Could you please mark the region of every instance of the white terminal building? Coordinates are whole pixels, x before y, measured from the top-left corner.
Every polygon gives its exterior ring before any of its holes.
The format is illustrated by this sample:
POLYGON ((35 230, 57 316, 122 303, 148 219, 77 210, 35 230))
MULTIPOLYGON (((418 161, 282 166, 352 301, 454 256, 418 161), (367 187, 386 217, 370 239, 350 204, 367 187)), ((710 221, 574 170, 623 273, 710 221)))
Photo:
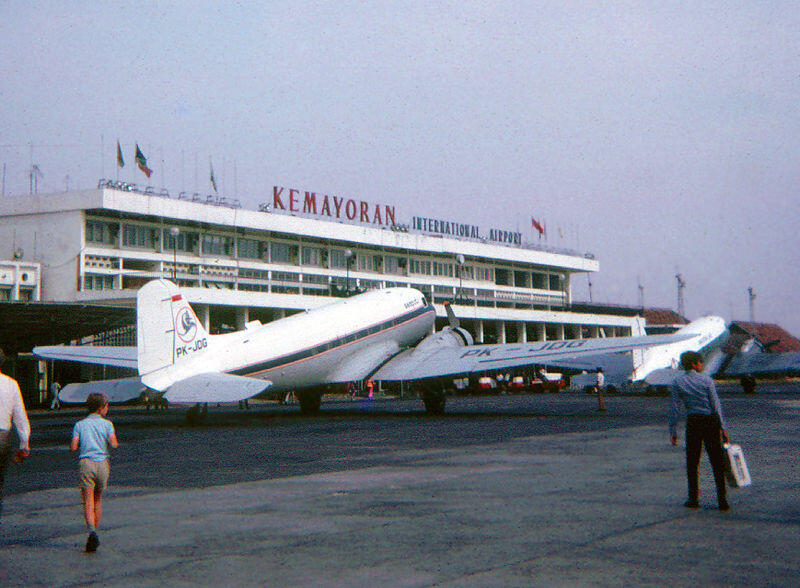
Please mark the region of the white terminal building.
POLYGON ((437 327, 447 320, 443 302, 450 301, 457 316, 478 342, 497 343, 630 335, 636 317, 571 312, 571 283, 576 274, 599 271, 599 263, 592 255, 524 244, 520 234, 420 217, 404 219, 391 207, 274 186, 270 199, 255 211, 232 206, 217 198, 174 198, 136 190, 135 186, 102 180, 97 189, 6 198, 0 201, 0 259, 18 258, 8 266, 9 298, 19 299, 25 271, 36 285, 29 298, 50 302, 70 302, 135 306, 136 290, 152 278, 175 279, 210 332, 242 328, 250 320, 270 321, 291 313, 332 302, 350 291, 396 286, 420 289, 437 307, 437 327))

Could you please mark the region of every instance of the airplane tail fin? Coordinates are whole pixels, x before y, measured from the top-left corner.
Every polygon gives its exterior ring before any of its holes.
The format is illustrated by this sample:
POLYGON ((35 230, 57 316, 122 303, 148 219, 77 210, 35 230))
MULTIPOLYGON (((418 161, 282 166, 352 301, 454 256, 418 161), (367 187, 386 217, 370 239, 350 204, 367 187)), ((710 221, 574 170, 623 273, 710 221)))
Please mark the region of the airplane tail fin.
POLYGON ((167 280, 159 279, 150 282, 141 288, 137 295, 137 358, 138 372, 142 376, 172 365, 190 357, 195 353, 208 347, 209 336, 185 298, 175 284, 167 280))

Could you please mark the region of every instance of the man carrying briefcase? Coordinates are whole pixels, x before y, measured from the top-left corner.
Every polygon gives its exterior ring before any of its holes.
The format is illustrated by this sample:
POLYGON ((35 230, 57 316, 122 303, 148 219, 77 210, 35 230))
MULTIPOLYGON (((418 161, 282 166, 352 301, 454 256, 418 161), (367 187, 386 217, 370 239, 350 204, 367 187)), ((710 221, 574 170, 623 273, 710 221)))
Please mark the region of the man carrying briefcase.
POLYGON ((708 376, 701 373, 703 364, 701 355, 697 352, 689 351, 681 354, 680 361, 685 372, 676 378, 672 386, 669 419, 669 427, 672 445, 677 445, 677 424, 679 417, 679 400, 684 406, 687 414, 686 433, 686 462, 688 486, 688 499, 684 506, 688 508, 699 508, 699 464, 703 445, 704 445, 713 469, 719 510, 726 513, 729 509, 725 476, 725 456, 720 436, 729 444, 729 438, 725 428, 721 406, 713 380, 708 376))

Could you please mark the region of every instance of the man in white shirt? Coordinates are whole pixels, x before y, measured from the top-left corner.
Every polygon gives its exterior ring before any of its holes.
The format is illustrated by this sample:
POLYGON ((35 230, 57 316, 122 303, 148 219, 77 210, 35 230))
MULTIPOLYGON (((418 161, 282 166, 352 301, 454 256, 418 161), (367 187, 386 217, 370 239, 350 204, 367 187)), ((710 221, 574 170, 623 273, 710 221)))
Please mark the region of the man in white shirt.
MULTIPOLYGON (((29 455, 29 445, 30 427, 19 387, 16 381, 0 372, 0 515, 2 511, 2 492, 5 471, 11 454, 11 427, 15 427, 19 441, 19 450, 13 458, 15 462, 20 463, 29 455)), ((2 349, 0 349, 0 367, 5 359, 2 349)))

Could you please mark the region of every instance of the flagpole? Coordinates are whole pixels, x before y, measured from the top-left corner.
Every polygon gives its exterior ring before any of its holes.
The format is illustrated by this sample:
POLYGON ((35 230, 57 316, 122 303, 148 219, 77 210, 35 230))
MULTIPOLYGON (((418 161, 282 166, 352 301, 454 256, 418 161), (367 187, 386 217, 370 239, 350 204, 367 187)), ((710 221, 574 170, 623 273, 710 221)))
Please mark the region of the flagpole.
POLYGON ((104 136, 101 132, 101 152, 100 156, 101 162, 101 178, 105 178, 104 165, 104 136))

